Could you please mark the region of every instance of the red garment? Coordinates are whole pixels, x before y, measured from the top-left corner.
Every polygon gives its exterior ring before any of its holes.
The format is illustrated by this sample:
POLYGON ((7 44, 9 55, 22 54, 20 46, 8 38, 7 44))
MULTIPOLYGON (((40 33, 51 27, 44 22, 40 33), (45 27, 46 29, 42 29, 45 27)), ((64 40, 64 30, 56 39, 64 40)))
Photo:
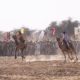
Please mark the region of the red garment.
POLYGON ((3 34, 3 38, 5 42, 8 42, 10 39, 10 33, 7 32, 3 34))
POLYGON ((52 33, 54 36, 56 31, 55 28, 52 28, 52 33))

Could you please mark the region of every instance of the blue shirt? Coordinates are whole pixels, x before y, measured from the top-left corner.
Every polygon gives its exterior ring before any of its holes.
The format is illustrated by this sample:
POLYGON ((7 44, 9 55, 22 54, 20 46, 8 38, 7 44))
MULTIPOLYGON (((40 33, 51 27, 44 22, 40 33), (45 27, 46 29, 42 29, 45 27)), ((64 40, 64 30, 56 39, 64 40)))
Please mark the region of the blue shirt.
POLYGON ((66 34, 62 34, 62 39, 66 40, 64 41, 69 41, 70 40, 68 35, 66 34))

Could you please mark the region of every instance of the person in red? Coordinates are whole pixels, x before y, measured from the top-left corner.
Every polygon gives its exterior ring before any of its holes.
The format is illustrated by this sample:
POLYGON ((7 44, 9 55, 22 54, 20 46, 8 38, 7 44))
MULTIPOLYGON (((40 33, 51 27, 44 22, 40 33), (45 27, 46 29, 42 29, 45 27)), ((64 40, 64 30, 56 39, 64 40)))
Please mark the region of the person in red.
POLYGON ((3 34, 3 37, 5 42, 9 42, 10 38, 10 32, 7 32, 3 34))
MULTIPOLYGON (((55 35, 56 29, 54 27, 51 29, 51 33, 54 40, 55 42, 56 37, 55 39, 55 35)), ((55 43, 53 43, 53 47, 55 47, 55 43)))
POLYGON ((52 30, 52 33, 54 36, 56 31, 55 28, 50 29, 52 30))

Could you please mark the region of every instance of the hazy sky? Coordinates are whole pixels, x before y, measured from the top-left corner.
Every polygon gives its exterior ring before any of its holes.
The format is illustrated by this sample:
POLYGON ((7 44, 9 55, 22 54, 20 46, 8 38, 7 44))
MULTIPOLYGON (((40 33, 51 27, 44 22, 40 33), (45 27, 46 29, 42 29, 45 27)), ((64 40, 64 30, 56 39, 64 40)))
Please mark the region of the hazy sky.
POLYGON ((51 23, 49 22, 56 21, 60 21, 64 19, 68 19, 68 17, 72 17, 74 19, 80 20, 80 10, 79 12, 80 8, 79 10, 80 6, 80 0, 0 0, 0 30, 7 31, 18 28, 22 27, 23 25, 31 29, 31 28, 33 29, 42 30, 40 29, 44 29, 51 23))

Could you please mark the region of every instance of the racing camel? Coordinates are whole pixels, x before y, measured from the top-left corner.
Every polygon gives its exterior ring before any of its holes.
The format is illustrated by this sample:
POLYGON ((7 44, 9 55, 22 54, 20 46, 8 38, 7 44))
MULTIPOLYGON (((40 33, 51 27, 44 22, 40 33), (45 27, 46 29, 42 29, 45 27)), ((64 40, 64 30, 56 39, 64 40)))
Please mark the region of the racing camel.
POLYGON ((20 31, 18 31, 17 34, 12 36, 15 42, 16 46, 15 55, 15 60, 17 57, 17 51, 19 51, 20 49, 21 53, 22 60, 25 58, 23 53, 27 46, 25 43, 25 41, 20 31))
POLYGON ((66 55, 68 55, 68 57, 70 60, 74 60, 74 62, 77 62, 78 60, 75 49, 74 48, 72 44, 73 43, 69 43, 69 47, 64 43, 65 42, 60 39, 62 38, 56 38, 56 39, 58 43, 59 47, 61 50, 63 54, 65 59, 64 62, 66 62, 66 55), (73 55, 75 55, 75 61, 73 56, 73 55))

